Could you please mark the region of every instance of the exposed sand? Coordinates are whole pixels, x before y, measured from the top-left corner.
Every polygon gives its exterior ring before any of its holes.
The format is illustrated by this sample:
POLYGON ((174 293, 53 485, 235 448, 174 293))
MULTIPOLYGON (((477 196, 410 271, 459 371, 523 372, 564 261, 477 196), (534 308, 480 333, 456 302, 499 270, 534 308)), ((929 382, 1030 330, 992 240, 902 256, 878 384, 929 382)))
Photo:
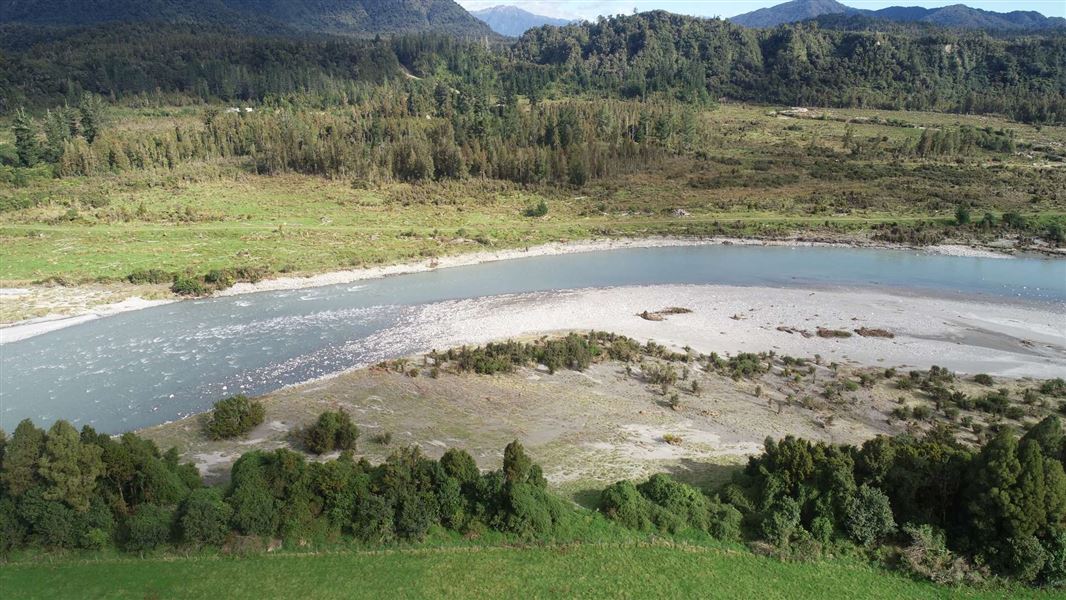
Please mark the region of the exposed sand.
MULTIPOLYGON (((10 326, 0 327, 0 345, 21 340, 96 319, 121 313, 165 304, 176 301, 176 299, 165 299, 149 300, 139 297, 129 297, 121 301, 89 307, 86 307, 84 312, 71 316, 60 314, 52 314, 18 323, 10 326)), ((10 298, 5 298, 4 302, 13 302, 18 300, 10 298)))
POLYGON ((592 329, 623 334, 641 340, 652 340, 679 348, 688 346, 702 352, 736 353, 768 351, 805 357, 821 354, 828 361, 925 367, 940 365, 964 373, 985 373, 1015 377, 1060 377, 1066 375, 1066 309, 1029 307, 974 301, 901 296, 864 291, 841 291, 693 285, 613 288, 517 295, 444 302, 424 307, 411 328, 428 348, 440 348, 545 332, 592 329), (829 339, 778 330, 778 326, 815 333, 819 327, 852 332, 851 338, 829 339), (636 315, 672 306, 689 308, 693 313, 671 315, 662 321, 649 321, 636 315), (860 327, 887 329, 895 338, 863 337, 853 332, 860 327))

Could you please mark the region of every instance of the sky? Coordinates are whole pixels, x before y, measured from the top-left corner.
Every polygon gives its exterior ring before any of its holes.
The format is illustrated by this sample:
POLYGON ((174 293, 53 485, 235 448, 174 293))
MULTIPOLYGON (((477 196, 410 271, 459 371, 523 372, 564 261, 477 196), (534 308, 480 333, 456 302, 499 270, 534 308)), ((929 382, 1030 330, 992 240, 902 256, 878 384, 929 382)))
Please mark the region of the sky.
MULTIPOLYGON (((511 4, 540 15, 574 19, 594 19, 598 16, 633 12, 634 8, 641 12, 659 9, 686 15, 729 17, 781 3, 786 0, 456 0, 470 11, 503 4, 511 4)), ((1008 12, 1016 10, 1038 11, 1048 16, 1066 17, 1066 0, 842 0, 838 0, 850 7, 865 9, 877 9, 889 6, 921 6, 930 8, 962 3, 972 7, 999 12, 1008 12)))

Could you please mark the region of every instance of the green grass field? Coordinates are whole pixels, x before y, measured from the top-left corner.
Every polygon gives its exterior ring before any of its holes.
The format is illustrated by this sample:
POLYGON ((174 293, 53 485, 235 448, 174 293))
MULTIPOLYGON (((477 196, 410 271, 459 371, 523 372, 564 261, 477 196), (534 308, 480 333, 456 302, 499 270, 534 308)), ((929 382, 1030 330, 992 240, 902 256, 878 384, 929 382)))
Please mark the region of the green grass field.
POLYGON ((542 547, 431 548, 400 551, 262 555, 240 558, 129 559, 17 563, 0 566, 0 587, 7 598, 35 599, 144 598, 174 599, 217 598, 509 598, 747 598, 800 600, 829 598, 874 599, 1052 597, 1040 592, 994 588, 987 590, 953 589, 910 580, 854 560, 830 560, 813 563, 787 563, 741 551, 702 546, 622 543, 601 545, 589 544, 542 547))

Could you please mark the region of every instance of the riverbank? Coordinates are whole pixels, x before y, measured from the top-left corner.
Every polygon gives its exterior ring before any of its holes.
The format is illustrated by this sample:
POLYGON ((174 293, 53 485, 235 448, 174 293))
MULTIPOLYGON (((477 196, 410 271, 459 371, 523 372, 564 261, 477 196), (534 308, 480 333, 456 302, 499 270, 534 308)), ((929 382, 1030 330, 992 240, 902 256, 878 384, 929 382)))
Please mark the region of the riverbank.
MULTIPOLYGON (((333 271, 305 276, 290 276, 267 279, 256 283, 238 283, 214 295, 227 296, 268 291, 300 289, 342 284, 388 276, 522 258, 635 248, 712 245, 792 246, 797 247, 854 247, 923 252, 954 256, 1009 259, 1013 255, 985 248, 955 244, 917 247, 871 241, 867 239, 798 236, 787 239, 764 239, 721 237, 699 238, 659 237, 606 239, 551 243, 529 247, 470 252, 390 265, 333 271)), ((84 286, 34 286, 1 289, 0 303, 7 304, 0 312, 0 344, 17 341, 101 317, 182 299, 164 285, 148 286, 91 284, 84 286), (42 313, 47 314, 19 320, 18 315, 42 313), (9 310, 14 302, 20 306, 9 310)))

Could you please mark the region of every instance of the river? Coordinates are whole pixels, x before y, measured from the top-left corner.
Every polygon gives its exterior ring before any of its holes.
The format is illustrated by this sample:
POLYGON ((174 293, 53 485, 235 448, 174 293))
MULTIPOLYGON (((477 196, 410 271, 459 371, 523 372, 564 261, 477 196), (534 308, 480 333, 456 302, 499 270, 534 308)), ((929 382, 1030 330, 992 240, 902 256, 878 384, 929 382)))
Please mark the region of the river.
POLYGON ((208 409, 215 400, 236 393, 260 394, 343 370, 430 349, 426 340, 410 334, 420 307, 444 301, 521 293, 626 286, 696 284, 848 290, 865 289, 926 297, 973 298, 995 303, 1044 306, 1060 312, 1066 304, 1066 261, 1030 257, 1006 259, 944 256, 912 251, 817 247, 707 245, 628 249, 526 258, 430 271, 318 288, 266 292, 180 302, 102 318, 0 346, 0 426, 10 432, 21 418, 31 418, 43 426, 60 417, 112 433, 154 425, 208 409))

